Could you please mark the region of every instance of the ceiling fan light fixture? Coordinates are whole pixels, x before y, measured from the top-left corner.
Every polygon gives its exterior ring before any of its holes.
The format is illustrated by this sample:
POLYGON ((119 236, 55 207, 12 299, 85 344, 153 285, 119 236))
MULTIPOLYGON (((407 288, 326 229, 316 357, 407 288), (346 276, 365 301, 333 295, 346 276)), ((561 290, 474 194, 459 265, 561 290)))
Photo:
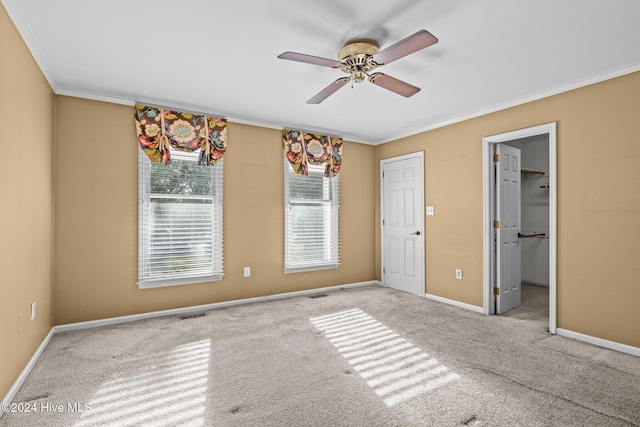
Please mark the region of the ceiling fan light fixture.
POLYGON ((361 83, 367 78, 367 74, 364 71, 358 70, 351 72, 351 81, 357 83, 361 83))

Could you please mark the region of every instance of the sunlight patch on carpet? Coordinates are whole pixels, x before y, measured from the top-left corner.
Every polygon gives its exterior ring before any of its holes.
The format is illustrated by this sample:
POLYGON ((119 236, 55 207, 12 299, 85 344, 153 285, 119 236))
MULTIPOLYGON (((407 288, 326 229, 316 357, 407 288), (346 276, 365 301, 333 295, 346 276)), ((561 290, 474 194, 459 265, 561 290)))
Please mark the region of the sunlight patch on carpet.
POLYGON ((319 329, 375 392, 390 407, 458 380, 460 376, 452 372, 445 366, 361 310, 355 309, 310 319, 315 327, 319 329))
POLYGON ((138 426, 153 421, 153 425, 168 426, 183 424, 198 426, 204 425, 205 399, 206 394, 210 352, 210 340, 206 339, 180 346, 168 351, 155 354, 151 357, 146 357, 137 361, 138 370, 132 373, 123 372, 102 384, 89 402, 91 410, 82 414, 82 419, 74 425, 78 427, 95 425, 116 426, 138 426))

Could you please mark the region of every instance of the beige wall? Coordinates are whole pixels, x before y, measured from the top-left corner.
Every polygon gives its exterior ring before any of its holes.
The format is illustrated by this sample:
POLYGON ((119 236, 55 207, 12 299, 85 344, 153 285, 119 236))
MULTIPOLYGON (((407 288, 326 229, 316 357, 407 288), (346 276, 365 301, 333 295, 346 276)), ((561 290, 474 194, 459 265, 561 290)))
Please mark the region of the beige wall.
POLYGON ((219 282, 140 290, 137 286, 137 146, 132 107, 61 96, 57 96, 56 158, 56 261, 55 265, 56 301, 55 324, 61 324, 315 288, 374 280, 374 146, 345 142, 341 175, 341 266, 337 269, 317 272, 283 274, 284 194, 281 131, 229 122, 228 149, 225 156, 224 219, 225 277, 219 282), (243 278, 243 266, 251 266, 251 278, 243 278))
MULTIPOLYGON (((425 151, 425 204, 435 206, 436 216, 426 217, 425 232, 426 291, 431 294, 482 307, 482 229, 482 137, 557 121, 558 213, 558 272, 557 277, 558 327, 636 347, 640 347, 640 228, 640 119, 640 72, 628 75, 382 145, 375 149, 376 176, 379 176, 379 160, 416 151, 425 151), (464 268, 464 280, 455 280, 454 268, 464 268)), ((376 226, 376 278, 380 279, 380 229, 376 226)), ((376 224, 379 224, 379 179, 375 183, 376 224)))
POLYGON ((4 397, 52 327, 53 282, 52 277, 53 253, 53 151, 54 95, 7 14, 4 7, 0 6, 0 128, 2 132, 0 163, 0 400, 4 397), (30 321, 30 303, 37 302, 36 319, 30 321))

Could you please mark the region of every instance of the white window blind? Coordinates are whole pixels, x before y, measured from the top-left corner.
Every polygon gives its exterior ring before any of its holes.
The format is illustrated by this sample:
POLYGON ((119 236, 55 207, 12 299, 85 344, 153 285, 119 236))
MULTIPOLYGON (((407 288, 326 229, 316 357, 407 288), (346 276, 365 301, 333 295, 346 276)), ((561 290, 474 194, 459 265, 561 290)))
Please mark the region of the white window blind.
POLYGON ((150 162, 147 156, 139 149, 139 216, 138 287, 145 288, 220 280, 223 275, 223 229, 222 225, 223 179, 223 159, 213 166, 198 166, 198 152, 190 153, 173 151, 170 165, 150 162))
POLYGON ((339 267, 339 177, 324 178, 324 166, 309 165, 308 176, 296 174, 287 160, 285 159, 285 271, 289 273, 339 267))

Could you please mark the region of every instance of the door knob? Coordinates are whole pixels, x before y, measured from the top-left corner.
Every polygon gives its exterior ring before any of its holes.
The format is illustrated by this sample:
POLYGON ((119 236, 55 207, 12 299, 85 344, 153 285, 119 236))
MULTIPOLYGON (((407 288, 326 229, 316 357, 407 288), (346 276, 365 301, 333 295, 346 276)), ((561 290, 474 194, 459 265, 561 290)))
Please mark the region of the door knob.
POLYGON ((418 235, 418 237, 421 233, 419 230, 413 233, 410 234, 412 235, 418 235))

